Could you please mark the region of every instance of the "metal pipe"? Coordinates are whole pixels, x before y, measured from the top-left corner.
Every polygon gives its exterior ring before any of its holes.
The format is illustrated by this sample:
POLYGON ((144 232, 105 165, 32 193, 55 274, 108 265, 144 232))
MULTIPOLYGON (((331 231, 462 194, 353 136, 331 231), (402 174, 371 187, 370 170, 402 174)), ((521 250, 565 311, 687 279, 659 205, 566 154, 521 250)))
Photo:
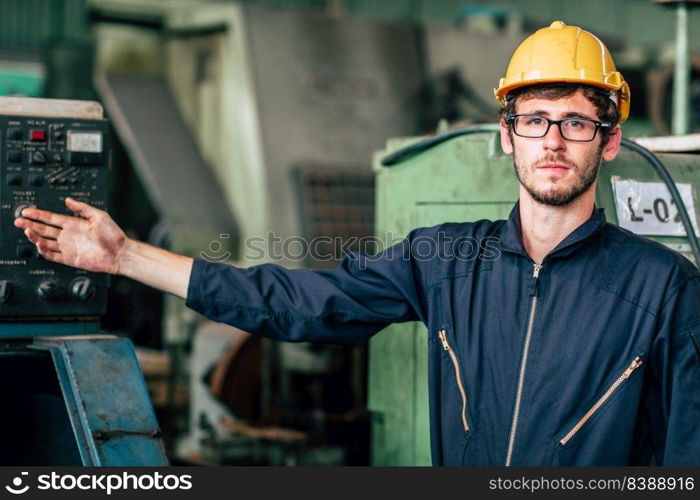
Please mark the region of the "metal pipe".
POLYGON ((673 179, 665 166, 655 154, 639 144, 623 138, 621 142, 622 146, 637 152, 652 165, 658 175, 663 181, 668 189, 673 201, 678 209, 680 218, 685 230, 695 261, 695 266, 700 267, 700 241, 697 235, 684 202, 673 179))
POLYGON ((673 109, 672 132, 675 135, 681 135, 689 133, 689 116, 690 94, 689 90, 690 76, 689 49, 688 22, 688 7, 686 2, 680 2, 676 8, 676 40, 675 63, 673 98, 673 109))

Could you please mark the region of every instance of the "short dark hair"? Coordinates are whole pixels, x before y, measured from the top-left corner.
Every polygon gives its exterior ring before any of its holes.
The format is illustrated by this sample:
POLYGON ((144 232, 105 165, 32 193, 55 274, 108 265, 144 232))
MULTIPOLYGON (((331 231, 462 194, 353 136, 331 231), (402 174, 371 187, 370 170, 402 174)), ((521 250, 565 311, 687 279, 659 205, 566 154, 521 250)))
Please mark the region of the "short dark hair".
POLYGON ((508 93, 505 105, 499 110, 499 114, 502 119, 507 115, 516 113, 516 102, 537 98, 555 100, 571 96, 580 90, 589 101, 594 105, 599 120, 611 122, 614 126, 607 128, 600 128, 600 134, 602 138, 601 146, 605 145, 614 127, 619 123, 620 115, 618 107, 610 97, 610 91, 605 90, 594 86, 579 84, 553 83, 527 86, 516 89, 508 93))

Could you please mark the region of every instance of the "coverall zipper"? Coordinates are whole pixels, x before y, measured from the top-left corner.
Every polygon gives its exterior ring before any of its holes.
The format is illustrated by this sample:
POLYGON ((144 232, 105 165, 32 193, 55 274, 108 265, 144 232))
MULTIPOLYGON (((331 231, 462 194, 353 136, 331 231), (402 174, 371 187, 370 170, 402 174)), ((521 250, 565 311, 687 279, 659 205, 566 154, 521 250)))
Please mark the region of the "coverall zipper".
POLYGON ((444 349, 449 355, 453 364, 457 386, 462 398, 462 410, 461 415, 463 427, 465 432, 469 431, 466 415, 467 402, 466 393, 462 382, 457 356, 447 341, 446 332, 443 328, 438 333, 444 349))
POLYGON ((631 376, 632 373, 644 363, 640 356, 637 356, 618 379, 613 383, 603 395, 588 411, 568 433, 560 440, 560 444, 563 446, 572 438, 595 413, 613 394, 622 383, 631 376))
POLYGON ((505 466, 510 466, 511 462, 518 424, 521 401, 529 349, 530 342, 533 328, 535 313, 537 305, 538 281, 539 275, 542 265, 534 264, 532 279, 534 279, 534 288, 528 321, 527 330, 520 367, 515 405, 512 422, 506 459, 505 466))

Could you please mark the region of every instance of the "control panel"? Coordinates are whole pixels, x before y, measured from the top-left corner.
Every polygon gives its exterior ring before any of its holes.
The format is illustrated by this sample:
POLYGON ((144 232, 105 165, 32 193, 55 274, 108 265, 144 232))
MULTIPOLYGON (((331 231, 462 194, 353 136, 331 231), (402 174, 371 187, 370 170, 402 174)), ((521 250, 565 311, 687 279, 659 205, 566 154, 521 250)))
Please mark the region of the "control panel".
POLYGON ((13 223, 25 207, 33 207, 74 216, 65 206, 65 198, 69 197, 86 202, 100 209, 106 209, 110 165, 108 120, 59 117, 44 117, 17 115, 0 115, 0 321, 65 321, 94 320, 105 311, 109 275, 88 272, 45 260, 36 251, 35 247, 13 223))

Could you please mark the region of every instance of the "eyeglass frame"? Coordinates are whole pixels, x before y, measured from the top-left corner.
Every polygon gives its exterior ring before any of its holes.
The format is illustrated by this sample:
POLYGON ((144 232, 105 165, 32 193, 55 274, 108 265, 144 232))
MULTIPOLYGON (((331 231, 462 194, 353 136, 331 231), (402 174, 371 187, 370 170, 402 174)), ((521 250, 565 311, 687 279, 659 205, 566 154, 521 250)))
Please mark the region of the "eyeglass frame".
POLYGON ((552 124, 556 124, 563 139, 572 142, 581 142, 579 143, 592 142, 596 137, 599 129, 612 127, 612 122, 595 120, 589 118, 577 117, 570 117, 557 120, 553 120, 541 115, 534 113, 530 113, 526 114, 507 114, 504 118, 506 122, 511 126, 514 133, 520 137, 529 138, 541 138, 547 136, 552 124), (587 140, 570 139, 565 136, 561 128, 561 123, 570 120, 578 120, 585 120, 594 123, 595 127, 594 133, 591 139, 587 140), (521 116, 533 116, 544 119, 549 123, 544 133, 540 136, 525 136, 516 132, 514 123, 516 118, 521 116))

